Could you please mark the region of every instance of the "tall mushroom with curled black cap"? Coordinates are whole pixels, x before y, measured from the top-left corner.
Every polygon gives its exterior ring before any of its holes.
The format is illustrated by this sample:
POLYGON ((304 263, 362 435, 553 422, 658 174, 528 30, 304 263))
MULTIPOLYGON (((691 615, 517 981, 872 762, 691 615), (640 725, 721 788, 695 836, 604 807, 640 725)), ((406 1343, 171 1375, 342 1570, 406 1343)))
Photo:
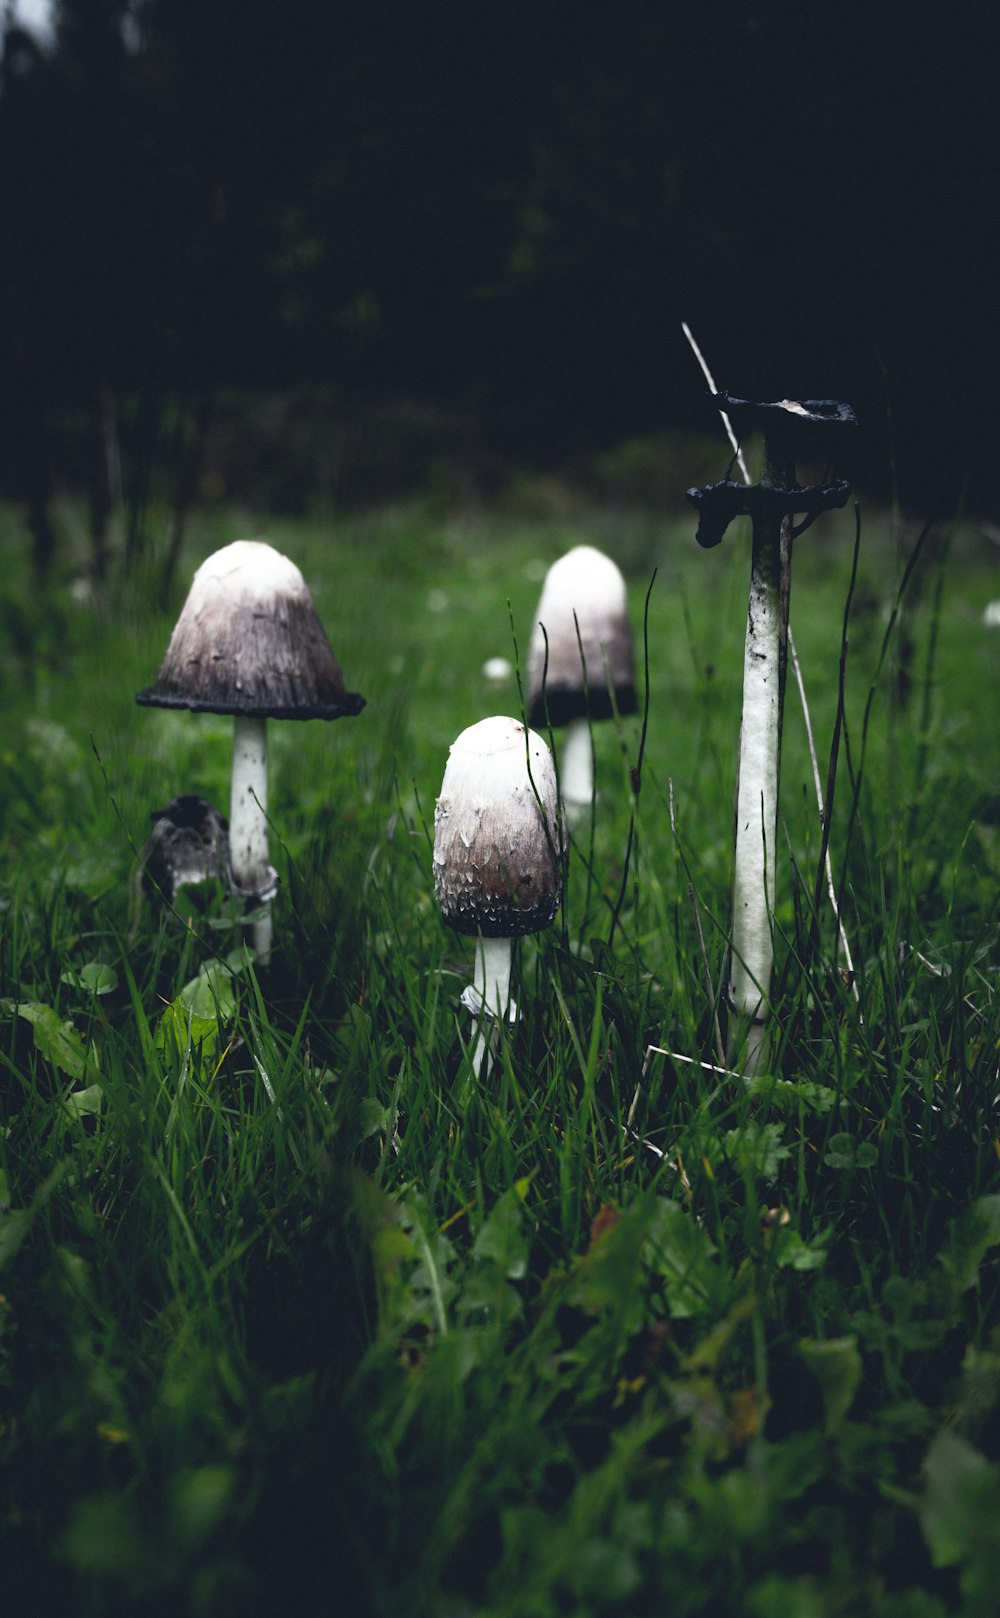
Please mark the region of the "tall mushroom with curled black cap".
MULTIPOLYGON (((299 569, 269 545, 256 541, 238 541, 213 554, 198 568, 153 686, 136 694, 138 704, 233 715, 234 742, 229 829, 230 877, 234 890, 255 906, 268 905, 277 890, 277 875, 269 863, 267 809, 267 719, 335 719, 360 713, 365 698, 348 691, 299 569)), ((252 928, 252 941, 258 962, 268 964, 271 944, 270 909, 252 928)))
POLYGON ((564 838, 557 799, 556 776, 551 754, 543 739, 512 718, 495 715, 464 730, 451 747, 436 808, 433 860, 436 897, 444 921, 458 932, 476 938, 474 983, 462 993, 462 1002, 480 1025, 472 1056, 473 1071, 481 1073, 491 1042, 482 1025, 488 1019, 513 1020, 516 1013, 509 995, 514 939, 549 926, 561 901, 564 838))
POLYGON ((738 438, 755 429, 763 434, 765 459, 764 479, 750 486, 728 480, 686 493, 699 512, 698 541, 704 548, 718 544, 732 519, 749 514, 752 524, 752 564, 744 661, 743 704, 738 766, 729 1000, 740 1021, 731 1040, 731 1059, 745 1029, 747 1033, 745 1071, 752 1074, 766 1063, 766 1033, 772 969, 778 793, 793 540, 823 511, 845 505, 851 485, 843 480, 802 487, 795 481, 796 460, 841 461, 858 425, 850 407, 837 401, 789 400, 756 404, 718 392, 714 401, 732 421, 738 438))
POLYGON ((548 570, 535 618, 529 654, 528 717, 530 725, 563 727, 565 735, 560 764, 560 790, 569 815, 573 818, 589 807, 594 796, 591 722, 632 713, 637 709, 632 635, 628 617, 625 580, 615 563, 595 547, 583 545, 571 549, 548 570))

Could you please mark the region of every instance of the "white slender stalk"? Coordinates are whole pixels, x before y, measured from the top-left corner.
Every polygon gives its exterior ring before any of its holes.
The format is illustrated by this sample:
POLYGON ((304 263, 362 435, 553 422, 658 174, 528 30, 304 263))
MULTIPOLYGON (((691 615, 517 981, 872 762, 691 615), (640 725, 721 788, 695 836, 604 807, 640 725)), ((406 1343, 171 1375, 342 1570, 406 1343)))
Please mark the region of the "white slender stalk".
MULTIPOLYGON (((230 861, 235 886, 248 893, 259 893, 269 885, 270 875, 267 815, 267 754, 266 719, 237 715, 234 721, 234 746, 231 791, 230 834, 230 861)), ((259 965, 268 965, 270 960, 272 932, 271 912, 269 907, 264 917, 249 928, 250 942, 259 965)))
POLYGON ((510 1000, 510 981, 512 965, 513 938, 485 938, 480 933, 477 937, 474 973, 474 982, 488 1011, 503 1020, 506 1016, 510 1000))
POLYGON ((513 952, 513 938, 487 938, 478 933, 476 941, 473 994, 469 1001, 463 1000, 473 1012, 477 1025, 470 1056, 473 1071, 484 1080, 491 1068, 497 1021, 505 1021, 512 1016, 514 1008, 510 998, 510 982, 513 952))
POLYGON ((591 808, 594 791, 592 737, 588 718, 582 717, 570 721, 565 727, 562 747, 560 751, 560 791, 569 819, 576 821, 591 808))
POLYGON ((772 922, 775 896, 775 862, 781 722, 781 616, 778 537, 768 524, 755 526, 744 665, 743 712, 740 739, 734 865, 732 950, 730 985, 731 1003, 741 1019, 751 1018, 745 1072, 753 1075, 766 1060, 765 1024, 773 960, 772 922))

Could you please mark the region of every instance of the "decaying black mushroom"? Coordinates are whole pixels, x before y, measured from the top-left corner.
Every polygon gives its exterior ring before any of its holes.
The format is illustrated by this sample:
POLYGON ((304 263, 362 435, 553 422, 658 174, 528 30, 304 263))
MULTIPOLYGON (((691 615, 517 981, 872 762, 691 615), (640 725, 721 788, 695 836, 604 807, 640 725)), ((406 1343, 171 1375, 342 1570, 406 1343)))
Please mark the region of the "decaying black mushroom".
POLYGON ((746 1028, 748 1024, 746 1070, 751 1073, 763 1065, 772 967, 779 772, 793 539, 822 511, 846 504, 851 488, 845 480, 800 487, 795 478, 796 459, 839 461, 849 446, 857 426, 852 410, 840 402, 783 400, 759 405, 721 393, 713 396, 740 438, 753 430, 763 432, 766 469, 760 483, 748 486, 728 480, 688 492, 688 500, 699 509, 698 542, 704 546, 717 545, 734 516, 749 514, 752 522, 752 562, 744 663, 743 706, 739 748, 729 1000, 746 1028))
POLYGON ((150 898, 162 897, 172 904, 180 887, 215 878, 227 879, 229 867, 228 821, 205 799, 193 793, 177 796, 162 809, 152 812, 153 825, 143 849, 142 860, 143 883, 150 898))

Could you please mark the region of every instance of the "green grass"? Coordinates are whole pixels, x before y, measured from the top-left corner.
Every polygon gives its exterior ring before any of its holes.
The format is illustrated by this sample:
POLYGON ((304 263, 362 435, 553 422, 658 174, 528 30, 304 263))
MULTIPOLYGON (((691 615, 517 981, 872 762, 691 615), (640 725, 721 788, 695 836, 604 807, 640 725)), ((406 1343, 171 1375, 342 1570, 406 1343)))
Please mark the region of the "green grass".
MULTIPOLYGON (((866 518, 852 613, 830 851, 859 992, 843 979, 825 887, 815 903, 822 836, 797 693, 788 680, 776 923, 778 1016, 772 1072, 748 1086, 711 1075, 724 962, 748 551, 745 535, 701 554, 690 524, 596 509, 572 519, 443 518, 415 507, 350 521, 261 522, 231 511, 193 525, 178 599, 159 612, 153 564, 86 606, 59 579, 39 598, 27 586, 27 540, 13 512, 0 513, 0 694, 5 720, 0 752, 0 1586, 11 1611, 63 1609, 74 1614, 422 1613, 487 1618, 652 1613, 808 1618, 876 1612, 898 1618, 993 1614, 1000 1567, 1000 1268, 997 636, 980 622, 995 583, 976 533, 932 534, 905 575, 917 534, 866 518), (430 825, 450 742, 486 713, 520 711, 516 683, 488 684, 486 657, 524 655, 545 567, 581 539, 605 548, 626 571, 639 645, 648 587, 649 727, 638 784, 639 718, 595 732, 600 803, 571 851, 564 906, 550 932, 520 945, 514 990, 523 1014, 482 1086, 462 1058, 471 945, 443 928, 432 895, 430 825), (151 811, 186 790, 227 808, 231 731, 225 720, 139 709, 194 566, 212 549, 260 533, 300 563, 346 676, 369 704, 355 721, 270 726, 272 857, 280 871, 273 968, 258 979, 241 950, 231 904, 215 883, 182 892, 174 915, 140 898, 135 874, 151 811)), ((854 517, 820 522, 797 546, 792 616, 824 781, 834 724, 854 517)))

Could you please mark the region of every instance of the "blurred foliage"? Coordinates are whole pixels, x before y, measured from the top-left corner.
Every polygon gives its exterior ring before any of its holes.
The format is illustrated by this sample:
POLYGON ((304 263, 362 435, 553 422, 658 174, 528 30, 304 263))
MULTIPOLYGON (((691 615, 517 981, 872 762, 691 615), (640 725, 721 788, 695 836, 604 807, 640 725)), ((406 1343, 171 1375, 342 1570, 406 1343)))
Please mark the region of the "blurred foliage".
MULTIPOLYGON (((679 330, 690 319, 722 383, 757 397, 842 396, 856 405, 865 427, 858 467, 869 486, 887 490, 896 465, 906 495, 941 509, 954 503, 970 470, 977 503, 987 494, 992 340, 978 312, 989 304, 991 244, 980 199, 996 116, 984 20, 930 15, 906 30, 876 13, 862 31, 800 18, 781 0, 713 11, 642 3, 617 12, 517 2, 485 15, 444 0, 410 9, 385 0, 344 11, 318 1, 58 0, 50 45, 8 22, 0 68, 0 469, 22 497, 64 480, 93 489, 96 510, 123 497, 138 528, 152 470, 183 487, 196 480, 200 441, 222 390, 332 389, 343 430, 387 439, 385 408, 416 398, 447 439, 458 419, 473 462, 497 455, 542 466, 662 425, 713 431, 711 403, 679 330)), ((436 446, 423 446, 413 437, 425 480, 436 446)))

